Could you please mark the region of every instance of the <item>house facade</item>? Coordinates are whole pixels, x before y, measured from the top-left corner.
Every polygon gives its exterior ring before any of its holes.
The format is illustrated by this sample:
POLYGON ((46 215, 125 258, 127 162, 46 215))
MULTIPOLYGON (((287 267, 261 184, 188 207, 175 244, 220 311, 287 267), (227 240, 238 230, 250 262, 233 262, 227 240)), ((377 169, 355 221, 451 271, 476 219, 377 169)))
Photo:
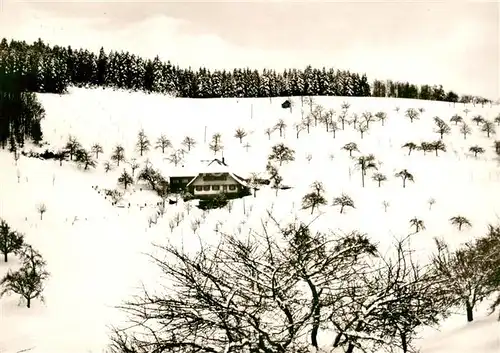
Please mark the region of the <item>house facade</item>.
POLYGON ((236 198, 249 193, 249 188, 244 179, 233 173, 229 169, 224 160, 214 159, 204 168, 201 168, 200 172, 193 176, 187 175, 176 175, 170 177, 171 191, 178 192, 185 190, 189 191, 195 198, 204 199, 212 198, 223 192, 227 198, 236 198))

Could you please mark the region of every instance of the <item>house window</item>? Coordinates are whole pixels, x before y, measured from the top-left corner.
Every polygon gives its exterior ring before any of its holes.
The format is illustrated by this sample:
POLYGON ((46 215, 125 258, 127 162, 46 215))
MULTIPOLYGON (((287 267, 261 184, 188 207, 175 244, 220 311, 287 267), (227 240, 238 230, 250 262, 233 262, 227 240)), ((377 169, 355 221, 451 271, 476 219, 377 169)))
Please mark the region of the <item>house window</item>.
POLYGON ((172 182, 172 183, 176 184, 174 183, 178 183, 178 180, 177 179, 173 179, 172 182))
POLYGON ((210 191, 210 185, 204 185, 203 188, 204 191, 210 191))
POLYGON ((182 182, 185 183, 189 183, 189 179, 182 179, 182 182))
POLYGON ((220 186, 218 185, 212 185, 212 190, 216 191, 220 190, 220 186))
POLYGON ((195 189, 197 191, 202 191, 203 189, 203 187, 201 186, 196 186, 195 189))
POLYGON ((229 185, 229 190, 233 191, 236 190, 236 185, 229 185))

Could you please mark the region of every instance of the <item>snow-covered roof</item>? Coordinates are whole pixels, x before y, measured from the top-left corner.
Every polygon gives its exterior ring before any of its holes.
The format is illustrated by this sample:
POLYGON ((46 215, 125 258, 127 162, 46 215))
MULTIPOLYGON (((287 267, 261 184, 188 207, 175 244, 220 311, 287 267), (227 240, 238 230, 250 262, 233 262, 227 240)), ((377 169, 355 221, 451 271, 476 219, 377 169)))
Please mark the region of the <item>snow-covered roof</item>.
POLYGON ((228 173, 232 177, 239 183, 242 185, 247 186, 246 182, 239 176, 234 174, 230 167, 225 164, 225 163, 218 159, 213 159, 207 164, 203 167, 201 167, 195 175, 197 176, 186 185, 189 186, 201 173, 228 173))

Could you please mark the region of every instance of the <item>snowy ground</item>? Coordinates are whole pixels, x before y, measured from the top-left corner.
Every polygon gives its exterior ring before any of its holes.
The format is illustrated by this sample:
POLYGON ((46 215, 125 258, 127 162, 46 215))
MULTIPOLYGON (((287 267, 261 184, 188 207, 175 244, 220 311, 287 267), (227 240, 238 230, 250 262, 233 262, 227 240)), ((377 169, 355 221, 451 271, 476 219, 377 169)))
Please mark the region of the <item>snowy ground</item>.
MULTIPOLYGON (((350 113, 385 111, 388 116, 384 126, 374 121, 363 138, 347 124, 345 131, 337 131, 336 138, 321 125, 302 132, 298 140, 292 125, 301 119, 301 101, 295 97, 293 112, 281 108, 282 99, 224 99, 202 100, 168 98, 159 95, 102 90, 72 89, 68 95, 39 95, 47 115, 43 123, 44 139, 55 148, 62 148, 69 134, 76 136, 86 149, 98 141, 105 149, 95 170, 84 171, 72 163, 63 163, 21 157, 17 164, 7 151, 0 151, 0 216, 15 229, 25 233, 27 242, 36 247, 46 259, 51 276, 45 291, 45 303, 35 302, 30 310, 19 305, 16 297, 0 298, 0 353, 11 353, 30 348, 32 353, 101 353, 108 342, 108 325, 121 322, 124 315, 112 307, 132 294, 141 281, 151 284, 159 275, 143 253, 152 251, 151 242, 175 242, 194 246, 198 240, 192 235, 191 220, 202 219, 201 233, 208 241, 216 239, 215 224, 221 222, 220 230, 237 231, 257 223, 272 206, 276 218, 284 220, 296 215, 305 221, 322 214, 312 225, 318 229, 340 231, 361 230, 383 245, 412 232, 408 221, 414 217, 424 220, 426 228, 414 237, 412 243, 426 259, 435 236, 443 238, 455 245, 484 234, 488 223, 496 222, 500 213, 500 168, 493 149, 494 137, 488 139, 470 119, 478 114, 491 121, 500 111, 498 107, 466 106, 471 111, 465 116, 464 105, 411 100, 368 98, 316 97, 315 102, 339 112, 343 101, 351 103, 350 113), (168 206, 166 213, 155 226, 148 228, 148 218, 156 212, 157 197, 137 185, 127 192, 125 198, 132 207, 116 208, 92 187, 115 189, 118 176, 126 165, 104 173, 103 161, 109 159, 111 148, 119 143, 124 146, 127 158, 135 157, 141 162, 148 158, 167 175, 172 168, 157 149, 141 158, 134 150, 137 133, 142 127, 153 143, 163 132, 177 149, 187 134, 199 142, 184 163, 193 165, 214 156, 206 147, 213 133, 221 132, 226 162, 238 173, 264 172, 266 160, 272 145, 282 142, 296 150, 296 161, 282 167, 284 183, 293 189, 280 191, 277 198, 273 190, 261 189, 256 196, 234 201, 230 213, 227 209, 212 211, 205 216, 200 210, 181 204, 168 206), (439 137, 434 131, 433 117, 438 116, 447 122, 454 113, 462 115, 473 131, 466 141, 452 122, 452 133, 443 138, 448 150, 438 156, 413 150, 411 157, 401 145, 407 142, 433 141, 439 137), (301 198, 315 179, 324 183, 329 201, 344 192, 353 197, 356 207, 340 215, 338 207, 324 206, 314 215, 300 209, 301 198), (361 176, 347 152, 340 149, 348 142, 356 142, 362 154, 374 154, 388 180, 379 189, 368 172, 365 188, 361 188, 361 176), (449 222, 449 218, 460 214, 471 220, 473 227, 459 232, 449 222), (263 130, 274 125, 281 117, 288 125, 283 139, 276 130, 269 141, 263 130), (405 168, 414 175, 415 181, 403 189, 401 180, 392 175, 405 168), (403 115, 407 108, 424 108, 421 118, 412 123, 403 115), (486 153, 475 158, 467 151, 474 143, 485 148, 486 153), (236 127, 244 128, 249 134, 241 145, 234 135, 236 127), (41 221, 35 206, 43 201, 48 211, 41 221), (182 216, 182 221, 171 231, 169 226, 170 220, 182 216), (427 202, 431 197, 437 201, 430 211, 427 202), (382 204, 385 200, 390 204, 386 213, 382 204), (310 163, 305 159, 308 154, 313 155, 310 163), (252 147, 242 147, 247 141, 252 147)), ((422 353, 465 352, 496 352, 500 350, 500 327, 494 316, 484 317, 484 309, 479 309, 477 322, 467 325, 464 315, 456 315, 442 325, 442 332, 427 330, 421 343, 422 353)), ((0 275, 17 266, 15 257, 6 264, 0 262, 0 275)))

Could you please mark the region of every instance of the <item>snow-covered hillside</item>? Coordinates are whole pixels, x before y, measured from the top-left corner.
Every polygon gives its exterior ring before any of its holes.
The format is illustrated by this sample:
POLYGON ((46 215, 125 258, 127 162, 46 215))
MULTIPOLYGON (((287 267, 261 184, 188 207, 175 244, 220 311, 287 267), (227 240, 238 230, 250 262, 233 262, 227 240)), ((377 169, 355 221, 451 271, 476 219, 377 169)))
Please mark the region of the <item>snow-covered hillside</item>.
MULTIPOLYGON (((96 169, 84 170, 72 162, 44 161, 23 156, 16 162, 6 150, 0 150, 0 217, 26 235, 26 240, 40 251, 46 259, 51 276, 46 286, 44 304, 36 300, 30 309, 18 305, 18 297, 0 298, 0 352, 10 353, 30 348, 33 353, 70 353, 102 352, 108 342, 108 325, 123 322, 124 314, 113 307, 129 297, 141 282, 153 284, 158 280, 158 270, 144 254, 154 251, 150 243, 167 241, 195 248, 198 240, 192 233, 192 220, 201 219, 200 232, 207 241, 217 240, 215 229, 237 232, 258 222, 271 207, 276 218, 283 221, 295 216, 307 221, 317 217, 312 227, 342 231, 360 230, 382 245, 388 245, 393 239, 413 232, 409 220, 415 217, 424 221, 426 227, 411 239, 424 261, 432 250, 434 237, 442 237, 453 246, 485 234, 487 224, 497 222, 500 211, 500 169, 493 145, 495 136, 488 138, 472 120, 477 114, 491 121, 500 113, 500 108, 413 100, 341 97, 314 97, 314 102, 339 114, 343 103, 349 102, 348 115, 383 112, 387 114, 386 122, 373 121, 363 136, 350 125, 334 134, 321 123, 297 134, 294 126, 311 108, 295 96, 292 110, 281 108, 284 98, 262 99, 209 99, 203 100, 172 98, 159 95, 96 89, 71 89, 68 95, 38 95, 47 113, 42 126, 45 140, 55 149, 63 147, 70 133, 86 148, 100 142, 104 150, 96 169), (141 165, 147 159, 166 176, 175 168, 165 159, 172 151, 153 150, 140 157, 135 148, 137 134, 141 128, 153 142, 163 133, 171 140, 174 148, 180 148, 185 135, 193 137, 197 143, 184 162, 186 167, 198 165, 201 160, 222 156, 209 151, 208 145, 214 132, 222 134, 223 154, 228 166, 244 177, 254 172, 264 175, 267 158, 272 146, 280 142, 295 150, 295 161, 282 166, 283 183, 292 188, 277 192, 264 186, 256 195, 233 201, 230 208, 211 211, 207 214, 180 201, 177 205, 168 205, 164 216, 153 227, 148 227, 148 218, 157 212, 158 197, 137 185, 127 191, 124 197, 131 207, 117 208, 105 199, 102 190, 119 188, 117 180, 126 163, 107 173, 102 166, 116 144, 124 145, 127 160, 135 156, 141 165), (449 122, 451 133, 443 138, 447 152, 408 152, 402 145, 409 142, 433 141, 439 139, 433 118, 437 116, 447 122, 456 114, 461 115, 473 131, 465 140, 459 126, 449 122), (367 172, 365 187, 361 187, 361 173, 342 146, 354 141, 360 150, 352 156, 374 154, 380 171, 388 178, 380 187, 371 179, 372 171, 367 172), (301 199, 313 181, 321 181, 325 187, 329 204, 311 216, 310 210, 301 210, 301 199), (333 198, 343 193, 352 197, 355 207, 340 215, 338 207, 330 206, 333 198), (448 222, 451 216, 465 215, 473 226, 459 231, 448 222), (282 137, 276 130, 268 137, 264 131, 274 126, 280 118, 287 124, 282 137), (406 168, 415 178, 403 188, 401 179, 393 175, 406 168), (408 108, 423 109, 419 119, 411 123, 404 113, 408 108), (474 145, 482 146, 486 152, 475 157, 468 149, 474 145), (248 132, 242 144, 234 135, 238 127, 248 132), (41 220, 35 207, 44 202, 48 210, 41 220), (180 223, 171 227, 174 218, 180 223)), ((422 353, 464 352, 497 352, 500 348, 500 328, 494 317, 481 318, 484 309, 476 322, 466 326, 464 315, 456 315, 446 322, 441 333, 429 330, 421 343, 422 353)), ((0 276, 18 264, 13 256, 8 263, 0 263, 0 276)))

